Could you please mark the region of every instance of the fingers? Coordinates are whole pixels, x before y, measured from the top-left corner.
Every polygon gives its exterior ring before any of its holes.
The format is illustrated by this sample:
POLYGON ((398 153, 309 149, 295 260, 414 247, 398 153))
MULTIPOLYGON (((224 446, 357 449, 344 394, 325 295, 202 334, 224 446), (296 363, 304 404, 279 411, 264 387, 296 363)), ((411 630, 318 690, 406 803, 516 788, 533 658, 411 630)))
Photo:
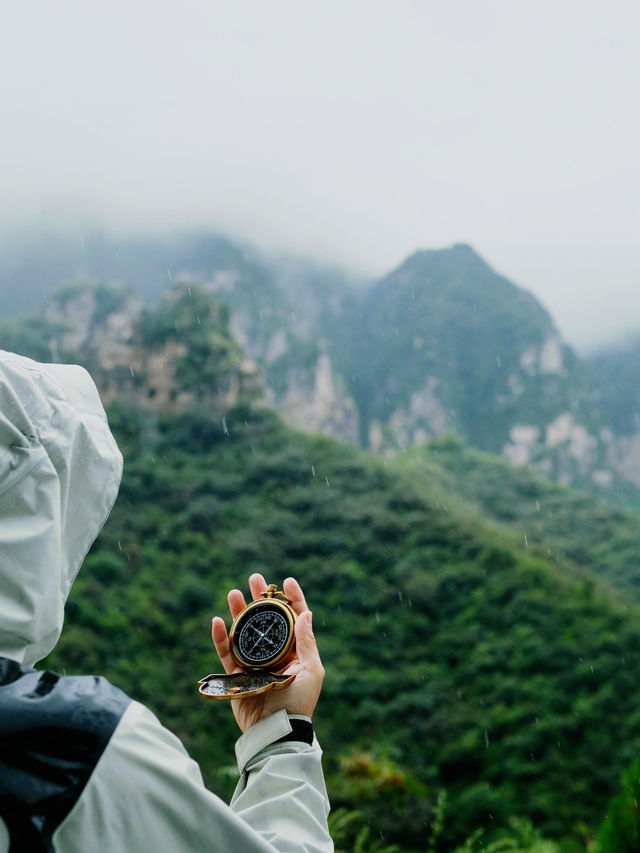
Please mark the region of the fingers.
MULTIPOLYGON (((290 601, 292 608, 297 616, 301 614, 308 609, 301 587, 295 579, 290 577, 285 580, 283 586, 283 590, 290 601)), ((263 598, 263 593, 267 591, 268 586, 262 574, 258 573, 253 573, 249 579, 249 586, 253 600, 258 600, 263 598)), ((245 602, 241 597, 241 593, 236 600, 235 595, 239 591, 235 590, 229 594, 230 607, 231 605, 231 595, 234 594, 234 604, 237 600, 238 611, 231 610, 233 619, 244 605, 240 606, 240 601, 245 602)))
POLYGON ((295 628, 296 638, 296 649, 299 661, 304 668, 324 676, 324 671, 319 654, 312 626, 312 616, 311 612, 307 610, 297 619, 295 628))
POLYGON ((285 593, 289 599, 292 608, 297 616, 299 616, 308 609, 304 595, 300 586, 294 578, 290 577, 284 581, 283 588, 285 593))
POLYGON ((224 621, 219 617, 214 617, 212 624, 212 638, 218 655, 226 673, 229 674, 234 671, 237 667, 236 663, 232 657, 230 651, 228 635, 224 621))
POLYGON ((245 600, 243 595, 238 589, 234 589, 229 592, 227 597, 232 619, 235 619, 237 616, 246 606, 245 600))
MULTIPOLYGON (((249 578, 249 585, 253 601, 263 598, 262 593, 267 591, 268 586, 263 576, 258 573, 254 573, 249 578)), ((235 619, 238 614, 245 608, 246 604, 244 597, 239 590, 235 589, 229 592, 228 596, 228 600, 232 618, 235 619)))
POLYGON ((254 573, 249 578, 249 585, 253 600, 257 600, 263 598, 262 592, 267 592, 268 586, 263 576, 258 573, 254 573))

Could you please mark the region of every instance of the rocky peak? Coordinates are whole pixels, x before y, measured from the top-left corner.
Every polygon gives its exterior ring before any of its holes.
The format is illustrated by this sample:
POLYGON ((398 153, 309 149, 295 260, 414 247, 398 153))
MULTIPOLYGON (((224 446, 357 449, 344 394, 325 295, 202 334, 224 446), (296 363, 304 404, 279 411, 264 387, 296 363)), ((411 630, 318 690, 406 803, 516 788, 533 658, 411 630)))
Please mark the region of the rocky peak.
POLYGON ((115 286, 81 283, 65 289, 51 299, 46 308, 46 319, 57 331, 50 343, 61 360, 78 360, 90 370, 107 405, 117 398, 161 411, 176 411, 202 404, 214 411, 225 410, 238 403, 261 396, 261 383, 256 365, 245 357, 229 333, 227 311, 211 296, 197 287, 177 287, 170 289, 156 305, 146 306, 128 289, 115 286))

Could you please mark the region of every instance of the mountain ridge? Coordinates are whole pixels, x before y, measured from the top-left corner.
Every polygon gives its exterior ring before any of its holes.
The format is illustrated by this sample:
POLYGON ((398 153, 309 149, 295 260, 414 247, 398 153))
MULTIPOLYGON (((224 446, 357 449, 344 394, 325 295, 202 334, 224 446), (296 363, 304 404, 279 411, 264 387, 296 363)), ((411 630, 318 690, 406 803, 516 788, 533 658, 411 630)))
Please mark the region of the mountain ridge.
MULTIPOLYGON (((627 431, 618 432, 619 417, 610 393, 614 385, 594 363, 582 360, 562 340, 546 309, 528 292, 497 273, 467 243, 415 252, 383 278, 366 286, 340 270, 288 257, 269 257, 220 236, 194 232, 166 241, 137 238, 119 245, 103 236, 84 245, 83 264, 72 268, 103 273, 106 280, 128 268, 131 278, 144 283, 140 296, 150 306, 167 287, 204 288, 228 306, 230 327, 238 342, 263 375, 264 402, 277 408, 291 425, 354 442, 379 453, 390 453, 425 442, 454 429, 473 445, 613 500, 640 503, 640 441, 627 431)), ((7 341, 31 341, 42 355, 42 320, 25 319, 17 338, 6 323, 0 332, 7 341)), ((0 260, 0 304, 16 290, 0 260)), ((48 306, 48 314, 64 325, 64 315, 48 306)))

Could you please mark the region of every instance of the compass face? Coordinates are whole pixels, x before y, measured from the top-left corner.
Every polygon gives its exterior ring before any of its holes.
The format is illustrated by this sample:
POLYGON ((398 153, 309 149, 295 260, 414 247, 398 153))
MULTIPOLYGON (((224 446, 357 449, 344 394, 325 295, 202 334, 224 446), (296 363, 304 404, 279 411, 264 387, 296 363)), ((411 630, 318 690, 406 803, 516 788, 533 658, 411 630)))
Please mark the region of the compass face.
POLYGON ((278 602, 264 601, 249 607, 240 616, 232 631, 232 652, 237 661, 244 667, 265 667, 284 659, 293 642, 293 626, 292 621, 285 609, 278 602))

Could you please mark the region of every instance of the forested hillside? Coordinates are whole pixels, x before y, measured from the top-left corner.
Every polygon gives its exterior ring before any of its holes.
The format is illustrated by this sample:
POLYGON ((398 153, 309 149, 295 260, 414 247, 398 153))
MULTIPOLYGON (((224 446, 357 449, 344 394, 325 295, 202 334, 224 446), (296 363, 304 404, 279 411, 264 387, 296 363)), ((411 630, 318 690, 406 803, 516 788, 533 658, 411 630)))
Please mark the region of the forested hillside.
POLYGON ((439 493, 448 506, 479 513, 499 524, 501 536, 510 537, 514 544, 531 550, 561 564, 568 559, 577 566, 589 569, 626 597, 640 600, 640 518, 636 512, 613 506, 588 494, 576 491, 539 475, 525 467, 513 467, 498 457, 472 449, 452 433, 424 446, 396 456, 393 465, 400 470, 409 471, 422 481, 428 494, 439 493))
POLYGON ((575 840, 598 825, 621 772, 640 749, 640 630, 636 605, 623 605, 597 578, 566 561, 551 561, 504 536, 478 514, 443 504, 440 490, 430 497, 423 481, 392 470, 352 447, 285 429, 273 414, 242 408, 227 412, 224 425, 201 411, 159 418, 151 412, 114 407, 109 415, 126 457, 126 475, 114 514, 89 557, 71 596, 62 641, 49 664, 62 670, 102 672, 158 712, 202 763, 209 783, 221 793, 229 793, 234 732, 228 709, 199 699, 194 682, 216 666, 209 638, 211 615, 225 612, 225 593, 257 569, 275 581, 294 573, 306 587, 327 672, 326 687, 317 718, 334 806, 360 812, 384 837, 408 850, 422 850, 440 790, 447 791, 448 805, 440 850, 462 840, 477 827, 502 828, 513 815, 528 817, 549 837, 575 840))

